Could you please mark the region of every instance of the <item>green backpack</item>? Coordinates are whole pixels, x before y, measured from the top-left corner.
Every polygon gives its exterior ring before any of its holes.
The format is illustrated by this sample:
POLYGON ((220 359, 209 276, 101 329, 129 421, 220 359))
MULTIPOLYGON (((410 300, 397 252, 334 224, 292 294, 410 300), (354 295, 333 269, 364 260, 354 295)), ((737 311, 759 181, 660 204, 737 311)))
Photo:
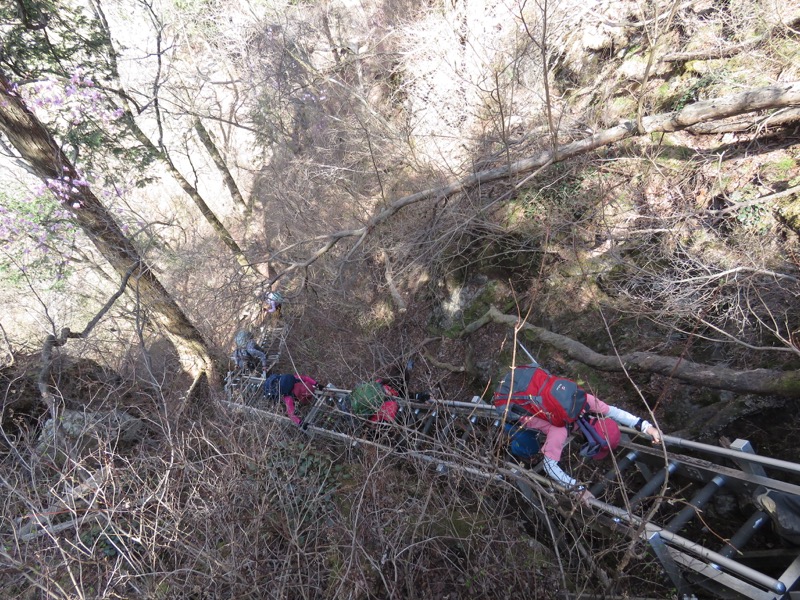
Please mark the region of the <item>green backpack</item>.
POLYGON ((364 382, 355 386, 351 392, 350 397, 350 408, 352 413, 359 416, 366 416, 375 414, 384 402, 386 398, 386 394, 384 390, 383 385, 377 382, 364 382))
POLYGON ((234 339, 236 347, 240 349, 243 349, 247 347, 248 343, 253 337, 249 331, 245 330, 239 330, 236 334, 234 339))

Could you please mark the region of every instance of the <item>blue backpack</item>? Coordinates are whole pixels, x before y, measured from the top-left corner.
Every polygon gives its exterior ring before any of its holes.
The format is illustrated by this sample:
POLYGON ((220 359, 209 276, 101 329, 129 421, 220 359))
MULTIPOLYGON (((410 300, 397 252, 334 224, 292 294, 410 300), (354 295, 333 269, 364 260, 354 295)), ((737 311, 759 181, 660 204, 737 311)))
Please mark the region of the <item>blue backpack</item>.
POLYGON ((521 428, 508 423, 504 427, 505 432, 510 436, 509 451, 514 457, 522 461, 531 461, 539 453, 540 447, 536 430, 521 428))
POLYGON ((273 374, 267 377, 263 385, 264 395, 267 399, 274 400, 279 400, 286 396, 290 396, 295 385, 299 381, 293 374, 273 374))

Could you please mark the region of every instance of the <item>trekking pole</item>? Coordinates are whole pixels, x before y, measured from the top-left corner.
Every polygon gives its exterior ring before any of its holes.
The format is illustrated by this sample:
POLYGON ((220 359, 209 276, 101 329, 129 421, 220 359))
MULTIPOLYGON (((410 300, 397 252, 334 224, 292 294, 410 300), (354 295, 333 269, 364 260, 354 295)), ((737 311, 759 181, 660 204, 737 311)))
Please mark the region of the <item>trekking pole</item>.
POLYGON ((533 356, 517 338, 517 343, 519 346, 524 352, 532 362, 535 366, 539 364, 538 362, 533 356))

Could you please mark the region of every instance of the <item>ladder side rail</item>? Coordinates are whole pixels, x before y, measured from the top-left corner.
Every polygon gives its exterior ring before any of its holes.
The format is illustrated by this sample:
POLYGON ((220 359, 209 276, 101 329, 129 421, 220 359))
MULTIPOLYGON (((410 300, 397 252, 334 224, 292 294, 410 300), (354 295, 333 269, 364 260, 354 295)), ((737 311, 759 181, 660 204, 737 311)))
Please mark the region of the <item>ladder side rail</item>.
POLYGON ((651 549, 658 559, 667 575, 672 582, 681 598, 688 598, 692 596, 689 586, 681 570, 673 555, 657 531, 655 532, 646 539, 651 549))
POLYGON ((654 533, 658 533, 660 537, 666 544, 704 560, 707 564, 721 568, 765 589, 781 594, 786 593, 786 585, 779 580, 746 566, 677 534, 671 532, 651 522, 645 522, 639 517, 629 513, 625 510, 595 499, 588 501, 592 506, 621 520, 643 529, 641 536, 646 542, 654 533))
MULTIPOLYGON (((662 438, 666 446, 693 450, 715 456, 728 458, 735 461, 745 461, 752 464, 776 469, 800 475, 800 464, 755 454, 751 454, 738 450, 725 448, 688 440, 664 434, 662 438)), ((641 438, 642 436, 639 432, 624 426, 620 426, 620 430, 641 438)))
MULTIPOLYGON (((763 465, 756 463, 752 463, 745 458, 744 460, 735 458, 734 460, 740 469, 751 474, 762 476, 767 476, 765 471, 763 465)), ((731 444, 730 449, 750 455, 756 455, 755 451, 751 443, 747 440, 739 439, 738 438, 731 444)))
MULTIPOLYGON (((402 456, 409 458, 418 458, 424 461, 438 465, 443 464, 449 468, 479 477, 484 480, 503 481, 520 477, 518 466, 510 463, 501 463, 497 465, 480 464, 482 468, 465 465, 444 459, 440 454, 432 456, 422 451, 408 449, 403 451, 402 456)), ((351 444, 355 442, 384 449, 388 452, 395 452, 394 448, 374 441, 356 437, 349 434, 331 431, 312 424, 303 432, 310 437, 314 435, 351 444)), ((289 425, 293 425, 288 416, 274 413, 266 410, 225 401, 220 401, 225 407, 289 425)), ((530 482, 535 482, 541 485, 546 489, 551 489, 555 487, 549 478, 526 471, 525 479, 530 482)))
POLYGON ((785 597, 783 593, 777 593, 773 591, 764 589, 751 583, 716 568, 712 565, 678 549, 667 545, 666 549, 673 561, 686 570, 696 573, 702 579, 694 583, 693 587, 703 587, 719 597, 730 597, 721 595, 719 588, 725 588, 732 591, 749 600, 774 600, 785 597))
MULTIPOLYGON (((735 490, 743 488, 752 491, 760 486, 800 497, 800 486, 773 478, 751 474, 731 467, 720 465, 704 460, 668 451, 668 460, 677 462, 680 466, 679 475, 696 481, 707 482, 717 475, 723 475, 727 480, 730 488, 735 490)), ((664 468, 664 456, 660 447, 656 446, 638 444, 622 441, 619 447, 637 451, 639 455, 638 461, 643 462, 649 457, 651 462, 664 468)), ((740 452, 736 452, 737 456, 747 455, 740 452)))

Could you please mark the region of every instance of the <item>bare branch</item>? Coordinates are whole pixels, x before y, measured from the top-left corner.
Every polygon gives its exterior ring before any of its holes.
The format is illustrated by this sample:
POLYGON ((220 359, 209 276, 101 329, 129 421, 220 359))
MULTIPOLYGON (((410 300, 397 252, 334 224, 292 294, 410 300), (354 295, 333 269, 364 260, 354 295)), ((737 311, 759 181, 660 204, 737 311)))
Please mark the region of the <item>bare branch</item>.
POLYGON ((677 284, 703 280, 713 280, 722 278, 732 274, 736 274, 742 272, 749 272, 770 277, 777 279, 786 279, 795 282, 799 281, 796 277, 771 271, 770 271, 748 267, 738 267, 724 271, 707 275, 675 280, 673 283, 677 284))
MULTIPOLYGON (((765 203, 766 202, 795 194, 800 193, 800 185, 782 191, 767 195, 747 201, 735 204, 720 210, 706 210, 704 213, 718 216, 737 211, 746 207, 765 203)), ((772 275, 779 277, 789 278, 796 282, 798 280, 784 275, 769 273, 772 275)))
MULTIPOLYGON (((725 118, 755 111, 800 105, 800 82, 791 82, 756 89, 741 93, 691 104, 678 111, 642 118, 640 125, 634 120, 627 120, 614 127, 601 131, 586 138, 562 145, 555 150, 542 151, 539 155, 504 166, 474 173, 442 187, 432 188, 392 201, 378 213, 372 216, 364 227, 341 231, 300 242, 306 243, 321 239, 328 241, 304 261, 293 263, 282 272, 270 278, 272 283, 298 269, 310 266, 342 239, 349 237, 363 237, 378 225, 386 221, 405 207, 431 199, 443 199, 470 187, 520 175, 526 174, 549 163, 556 163, 629 138, 648 133, 680 131, 701 123, 725 118)), ((284 247, 270 257, 275 258, 289 249, 284 247)))
POLYGON ((405 312, 407 308, 406 304, 398 290, 393 278, 392 265, 388 254, 385 249, 381 249, 381 253, 385 266, 385 277, 392 297, 397 307, 399 312, 405 312))
POLYGON ((788 31, 800 22, 800 17, 795 16, 786 23, 782 23, 771 28, 764 33, 760 35, 740 43, 729 46, 706 50, 701 50, 689 52, 678 52, 665 54, 661 59, 662 62, 684 62, 696 60, 712 60, 722 58, 728 58, 741 53, 752 49, 760 45, 772 37, 784 31, 788 31))
POLYGON ((527 323, 520 323, 518 315, 505 315, 493 305, 483 316, 464 330, 462 336, 468 335, 489 322, 493 322, 523 329, 534 335, 539 341, 563 352, 572 358, 587 365, 604 371, 615 372, 624 371, 654 373, 675 378, 693 385, 761 395, 778 395, 791 398, 800 398, 800 372, 759 369, 740 371, 725 367, 700 364, 678 358, 642 352, 634 352, 619 356, 611 356, 598 353, 576 340, 527 323))
POLYGON ((82 332, 76 333, 67 328, 63 328, 58 336, 50 333, 45 340, 41 355, 42 366, 37 379, 37 383, 41 394, 46 403, 52 408, 52 395, 49 390, 50 369, 52 362, 52 352, 54 348, 65 345, 68 339, 85 339, 100 320, 110 309, 118 298, 124 293, 131 275, 141 266, 138 262, 132 265, 124 275, 119 288, 91 320, 82 332))

